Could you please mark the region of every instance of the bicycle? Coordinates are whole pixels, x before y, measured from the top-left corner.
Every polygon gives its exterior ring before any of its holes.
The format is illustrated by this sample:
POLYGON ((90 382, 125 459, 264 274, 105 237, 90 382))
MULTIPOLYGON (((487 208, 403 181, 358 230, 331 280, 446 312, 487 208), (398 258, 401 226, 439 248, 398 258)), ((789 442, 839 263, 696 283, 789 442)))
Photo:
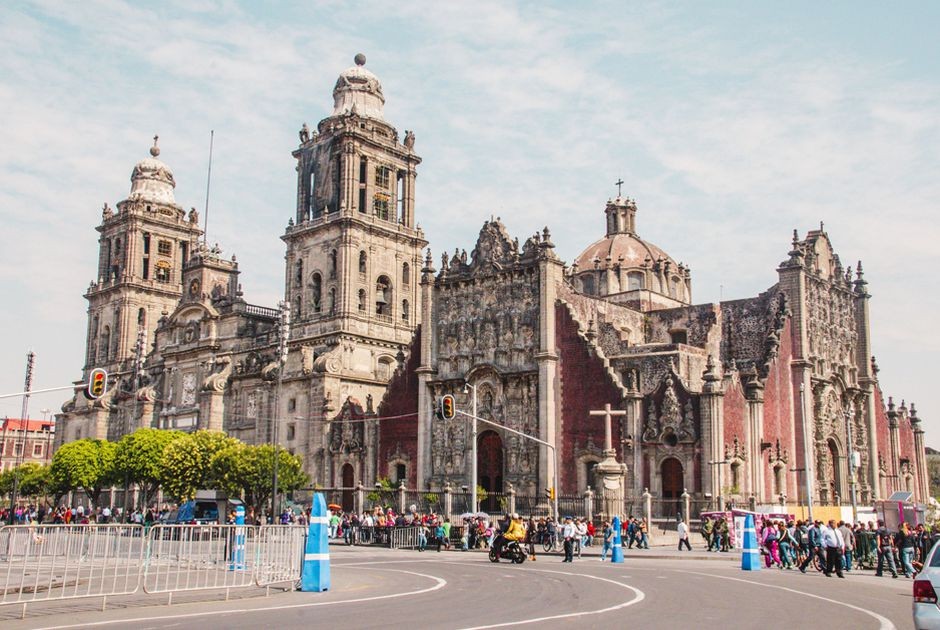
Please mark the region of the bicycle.
POLYGON ((556 535, 545 531, 542 535, 542 547, 545 553, 558 549, 557 539, 556 535))

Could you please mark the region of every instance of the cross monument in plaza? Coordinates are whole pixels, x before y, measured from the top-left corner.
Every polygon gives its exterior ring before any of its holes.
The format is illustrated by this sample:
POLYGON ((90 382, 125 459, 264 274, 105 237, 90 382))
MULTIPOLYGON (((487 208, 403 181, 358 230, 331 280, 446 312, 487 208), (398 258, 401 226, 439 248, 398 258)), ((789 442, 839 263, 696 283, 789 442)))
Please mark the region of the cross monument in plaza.
POLYGON ((613 446, 612 437, 613 430, 612 425, 613 417, 623 417, 628 413, 624 410, 614 410, 608 402, 602 410, 589 410, 589 416, 604 416, 605 439, 604 444, 604 460, 595 466, 595 471, 601 482, 600 487, 605 518, 611 520, 616 516, 623 516, 624 494, 624 482, 626 470, 626 465, 616 460, 616 451, 613 446))

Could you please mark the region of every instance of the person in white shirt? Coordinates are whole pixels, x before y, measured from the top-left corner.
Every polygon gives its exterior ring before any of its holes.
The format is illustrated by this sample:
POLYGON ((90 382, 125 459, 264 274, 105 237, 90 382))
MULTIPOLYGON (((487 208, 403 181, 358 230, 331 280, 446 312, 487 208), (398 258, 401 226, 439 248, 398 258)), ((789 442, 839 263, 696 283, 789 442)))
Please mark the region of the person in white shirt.
POLYGON ((826 564, 825 575, 830 578, 834 571, 840 578, 844 578, 842 570, 843 565, 842 554, 845 543, 841 532, 835 526, 835 520, 829 520, 828 524, 821 527, 821 544, 826 552, 826 564))
POLYGON ((571 517, 567 517, 563 528, 562 529, 562 533, 565 557, 564 557, 563 562, 573 562, 573 549, 574 541, 577 536, 577 531, 575 526, 572 521, 571 517))
POLYGON ((687 524, 682 520, 680 520, 677 527, 679 539, 678 546, 678 550, 681 551, 684 544, 689 551, 692 551, 689 539, 689 529, 687 524))
POLYGON ((580 559, 582 547, 587 546, 587 525, 585 519, 578 519, 576 526, 577 536, 578 534, 577 543, 577 554, 580 559))

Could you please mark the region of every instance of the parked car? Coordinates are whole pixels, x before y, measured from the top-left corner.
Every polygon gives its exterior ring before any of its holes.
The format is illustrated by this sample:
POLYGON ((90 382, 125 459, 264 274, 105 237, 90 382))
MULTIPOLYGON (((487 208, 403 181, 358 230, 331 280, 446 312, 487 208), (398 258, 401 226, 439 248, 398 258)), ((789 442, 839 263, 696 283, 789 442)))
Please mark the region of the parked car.
POLYGON ((914 626, 918 630, 927 630, 940 629, 940 606, 938 606, 938 594, 940 590, 940 543, 936 543, 928 553, 922 570, 917 575, 913 584, 913 602, 912 606, 914 626))

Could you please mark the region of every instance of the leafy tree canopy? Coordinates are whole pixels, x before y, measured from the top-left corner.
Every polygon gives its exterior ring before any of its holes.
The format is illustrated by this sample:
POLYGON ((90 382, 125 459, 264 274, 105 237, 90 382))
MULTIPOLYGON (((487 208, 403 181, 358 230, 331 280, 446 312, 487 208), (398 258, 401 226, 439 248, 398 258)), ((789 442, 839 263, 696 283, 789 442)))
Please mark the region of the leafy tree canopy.
POLYGON ((51 466, 51 474, 54 484, 65 492, 82 488, 95 504, 101 492, 105 487, 110 485, 114 477, 114 464, 115 444, 104 440, 90 439, 82 439, 62 445, 54 454, 51 466))
POLYGON ((213 486, 210 465, 213 456, 221 450, 241 442, 220 432, 200 430, 190 434, 185 434, 166 445, 161 461, 159 474, 164 492, 182 501, 193 499, 197 490, 213 486))
POLYGON ((148 494, 153 494, 162 481, 162 462, 167 446, 186 435, 179 431, 142 428, 133 433, 125 435, 116 445, 115 458, 115 472, 117 477, 144 486, 148 494))

